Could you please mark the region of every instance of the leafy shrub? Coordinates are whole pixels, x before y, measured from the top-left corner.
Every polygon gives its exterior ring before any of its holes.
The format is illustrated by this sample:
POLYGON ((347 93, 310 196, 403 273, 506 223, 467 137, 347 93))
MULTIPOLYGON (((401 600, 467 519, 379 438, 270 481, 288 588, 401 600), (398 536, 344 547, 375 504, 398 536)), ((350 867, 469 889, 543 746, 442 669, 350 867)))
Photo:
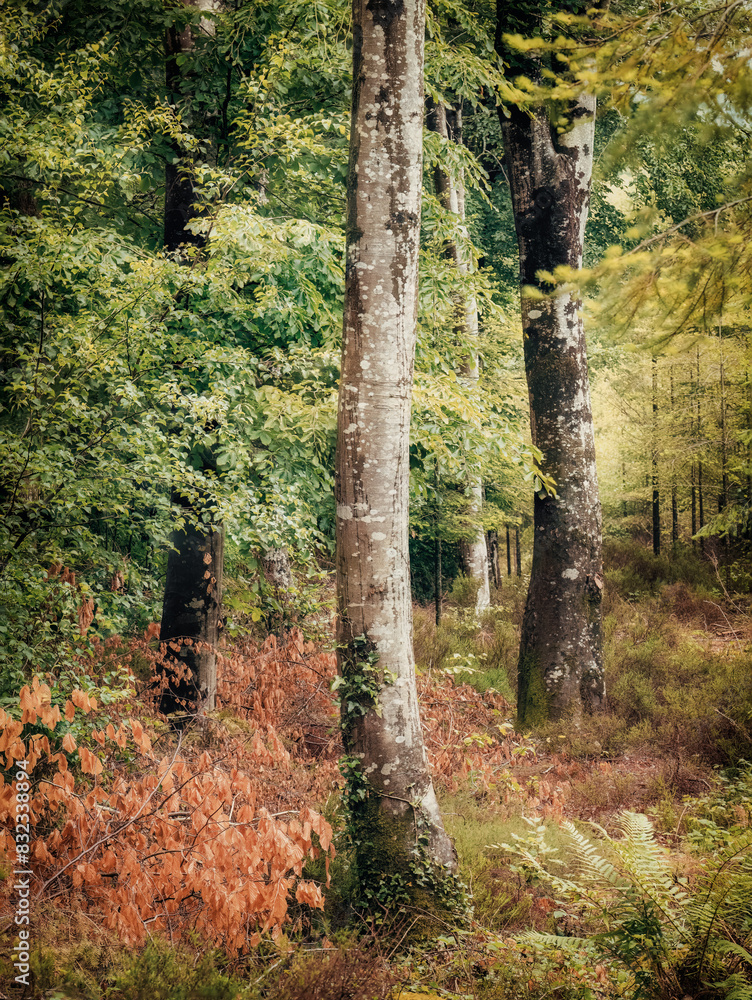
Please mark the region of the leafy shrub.
POLYGON ((609 701, 612 709, 621 719, 630 724, 652 717, 657 707, 657 699, 655 689, 648 678, 634 670, 627 669, 619 675, 609 692, 609 701))
MULTIPOLYGON (((273 725, 281 722, 280 709, 294 706, 298 697, 315 710, 330 695, 321 693, 321 680, 333 672, 333 654, 311 654, 298 635, 279 647, 272 636, 261 650, 221 660, 219 698, 253 723, 236 739, 213 720, 161 756, 152 745, 164 735, 148 734, 139 719, 115 717, 116 705, 109 706, 115 722, 103 718, 96 698, 84 690, 74 689, 63 705, 54 704, 50 687, 37 679, 22 689, 17 712, 0 709, 0 743, 8 770, 26 759, 31 777, 30 806, 37 820, 30 848, 43 895, 50 889, 60 898, 75 898, 78 910, 94 913, 127 944, 141 945, 149 932, 166 930, 176 942, 196 932, 229 954, 244 953, 260 942, 264 930, 277 939, 289 918, 288 897, 296 898, 298 923, 303 912, 324 906, 321 886, 301 877, 305 858, 333 853, 331 826, 308 806, 315 777, 331 783, 335 762, 317 768, 307 789, 278 786, 274 769, 291 766, 291 756, 273 725), (287 822, 269 815, 282 794, 287 822), (205 747, 223 743, 224 754, 213 757, 205 747), (301 688, 307 672, 314 676, 305 693, 301 688), (133 760, 138 760, 138 776, 131 774, 133 760)), ((7 823, 12 809, 11 774, 0 775, 0 820, 7 823)), ((14 850, 9 828, 0 829, 0 852, 14 850)))
POLYGON ((351 937, 342 939, 338 947, 310 953, 302 950, 287 970, 273 983, 269 984, 267 996, 272 1000, 385 1000, 392 995, 392 989, 398 977, 392 972, 378 943, 374 938, 359 939, 351 937))
POLYGON ((235 1000, 240 986, 216 967, 216 957, 212 954, 205 954, 196 961, 190 962, 190 957, 175 950, 173 945, 156 941, 148 943, 141 953, 135 956, 127 969, 115 977, 113 984, 107 995, 108 1000, 235 1000))
POLYGON ((519 637, 518 629, 510 622, 506 609, 496 606, 478 614, 474 608, 450 608, 443 616, 438 629, 428 611, 418 608, 414 609, 414 646, 416 662, 420 668, 446 672, 455 678, 457 683, 468 683, 481 692, 493 688, 509 701, 514 701, 519 637))
POLYGON ((565 875, 557 875, 541 822, 531 821, 531 834, 514 847, 502 845, 520 857, 530 868, 549 880, 567 908, 567 934, 528 933, 526 940, 545 951, 589 949, 593 960, 604 957, 621 964, 628 976, 623 995, 639 1000, 682 1000, 685 996, 745 1000, 752 997, 752 955, 748 949, 752 934, 752 835, 738 837, 704 864, 693 884, 680 879, 669 867, 663 849, 655 840, 650 822, 642 814, 622 813, 618 826, 621 836, 614 840, 598 827, 601 844, 580 833, 572 823, 563 824, 576 865, 565 875), (570 934, 573 927, 580 928, 575 937, 570 934), (596 920, 595 931, 587 926, 596 920))
POLYGON ((627 542, 613 538, 604 538, 603 551, 608 583, 614 587, 623 598, 646 592, 655 592, 658 584, 682 582, 686 585, 703 587, 710 592, 717 583, 713 567, 694 553, 692 549, 682 548, 668 555, 655 556, 648 548, 636 541, 627 542))

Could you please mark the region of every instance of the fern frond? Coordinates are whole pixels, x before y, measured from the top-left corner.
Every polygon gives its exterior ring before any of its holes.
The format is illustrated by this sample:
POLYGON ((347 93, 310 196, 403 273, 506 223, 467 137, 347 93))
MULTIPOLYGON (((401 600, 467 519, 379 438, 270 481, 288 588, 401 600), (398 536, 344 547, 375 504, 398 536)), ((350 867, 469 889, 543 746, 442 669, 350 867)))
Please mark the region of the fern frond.
POLYGON ((687 917, 691 924, 695 943, 693 962, 700 977, 705 966, 713 967, 715 957, 730 952, 748 962, 752 960, 743 956, 750 954, 733 938, 745 927, 748 935, 752 930, 752 859, 749 855, 752 848, 752 836, 746 835, 741 842, 724 852, 720 858, 707 867, 699 883, 697 892, 687 908, 687 917))
POLYGON ((719 954, 732 954, 741 959, 752 967, 752 954, 741 945, 733 941, 723 941, 718 944, 717 950, 719 954))
POLYGON ((724 980, 711 984, 716 988, 723 991, 722 996, 725 1000, 752 1000, 752 984, 739 973, 734 973, 724 980))
POLYGON ((688 897, 686 892, 675 881, 668 865, 666 853, 656 841, 651 821, 645 815, 624 811, 617 823, 623 834, 623 839, 611 841, 611 845, 620 862, 623 873, 631 884, 643 898, 650 901, 655 909, 659 911, 680 938, 688 940, 686 922, 681 916, 688 897))
POLYGON ((562 824, 562 828, 566 831, 572 843, 573 855, 583 877, 589 882, 606 884, 606 886, 617 887, 625 884, 613 864, 603 855, 601 847, 595 844, 578 830, 569 820, 562 824))
POLYGON ((518 940, 523 943, 546 948, 550 948, 578 955, 584 952, 591 954, 594 960, 599 957, 599 951, 593 939, 567 936, 535 931, 529 931, 519 936, 518 940))

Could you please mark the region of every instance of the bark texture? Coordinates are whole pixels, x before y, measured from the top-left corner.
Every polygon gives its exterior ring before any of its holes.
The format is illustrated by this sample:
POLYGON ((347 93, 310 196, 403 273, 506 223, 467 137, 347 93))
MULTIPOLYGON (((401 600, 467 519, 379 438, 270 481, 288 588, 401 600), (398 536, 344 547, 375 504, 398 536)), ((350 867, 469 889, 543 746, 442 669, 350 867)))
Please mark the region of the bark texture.
MULTIPOLYGON (((553 272, 558 265, 581 268, 591 180, 596 99, 585 94, 569 108, 567 128, 560 133, 543 107, 529 113, 515 107, 501 119, 520 256, 521 310, 533 443, 542 451, 545 471, 556 481, 556 497, 539 492, 535 494, 533 561, 522 631, 518 678, 518 717, 523 724, 605 708, 601 607, 603 584, 601 525, 584 327, 578 300, 567 292, 555 292, 537 276, 540 271, 553 272), (541 296, 526 294, 527 288, 536 288, 541 296)), ((501 32, 507 7, 499 1, 499 48, 502 52, 501 32)))
MULTIPOLYGON (((160 642, 166 644, 168 685, 161 697, 160 710, 167 714, 176 713, 191 715, 201 714, 214 708, 217 682, 216 651, 220 628, 223 563, 223 534, 221 528, 198 528, 189 523, 181 530, 175 530, 172 539, 174 548, 169 552, 160 636, 160 642)), ((191 505, 182 495, 174 492, 172 498, 173 505, 181 505, 191 517, 191 505)))
MULTIPOLYGON (((167 685, 160 700, 160 711, 185 717, 199 715, 214 708, 217 682, 216 655, 221 616, 221 593, 223 569, 223 533, 221 524, 203 527, 199 519, 208 498, 199 496, 193 503, 174 488, 171 499, 174 507, 182 508, 191 523, 173 533, 171 550, 168 557, 160 639, 166 645, 165 672, 167 685)), ((204 238, 190 232, 187 225, 195 215, 195 195, 191 174, 181 159, 182 152, 176 145, 174 162, 165 166, 164 244, 167 251, 178 252, 184 245, 203 246, 204 238)), ((165 38, 167 87, 174 102, 180 99, 181 74, 176 57, 193 49, 193 33, 190 25, 181 30, 172 26, 167 29, 165 38)), ((216 0, 189 0, 185 6, 204 11, 216 9, 216 0)), ((211 31, 211 23, 202 20, 202 30, 211 31)))
MULTIPOLYGON (((186 153, 177 143, 173 143, 174 160, 165 163, 164 240, 165 249, 173 253, 184 245, 202 246, 204 241, 202 236, 191 232, 187 225, 197 216, 195 192, 191 173, 192 165, 186 157, 186 153)), ((183 28, 171 25, 165 31, 166 82, 171 104, 178 105, 186 81, 178 63, 178 57, 191 51, 194 46, 194 30, 190 25, 183 28)), ((200 11, 213 11, 218 9, 218 0, 182 0, 182 6, 200 11)), ((208 33, 213 30, 213 24, 207 19, 201 18, 201 29, 208 33)))
POLYGON ((455 855, 441 820, 424 749, 414 670, 408 540, 409 430, 417 306, 417 277, 422 153, 424 0, 354 0, 354 65, 348 203, 346 289, 342 366, 339 394, 336 485, 338 627, 343 737, 359 788, 350 804, 360 888, 369 898, 385 898, 400 887, 413 904, 428 905, 434 894, 419 886, 414 874, 416 851, 423 852, 439 879, 455 868, 455 855))
MULTIPOLYGON (((482 611, 490 606, 490 589, 486 535, 480 520, 483 503, 483 488, 480 476, 470 472, 466 486, 469 516, 476 524, 473 537, 461 540, 459 544, 460 558, 464 573, 477 582, 476 611, 482 611)), ((463 177, 454 177, 437 166, 435 173, 435 188, 444 208, 457 216, 460 240, 454 240, 447 248, 447 254, 461 273, 469 273, 474 263, 462 244, 468 240, 465 222, 465 195, 463 177)), ((457 331, 471 346, 459 373, 476 392, 479 378, 477 342, 479 334, 477 304, 474 295, 457 302, 457 331)), ((448 141, 462 143, 462 121, 460 109, 451 109, 429 102, 428 127, 448 141)))
POLYGON ((267 584, 281 590, 288 590, 293 586, 294 580, 287 549, 272 548, 264 551, 261 558, 262 571, 267 584))

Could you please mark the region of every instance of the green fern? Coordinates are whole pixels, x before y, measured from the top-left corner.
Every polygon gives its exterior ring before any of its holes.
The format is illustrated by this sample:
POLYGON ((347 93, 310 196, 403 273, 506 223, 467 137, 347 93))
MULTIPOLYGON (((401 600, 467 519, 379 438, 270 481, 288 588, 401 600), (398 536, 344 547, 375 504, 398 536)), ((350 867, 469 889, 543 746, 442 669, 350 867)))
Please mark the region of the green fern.
POLYGON ((548 881, 557 896, 564 898, 575 914, 587 915, 591 925, 595 917, 601 926, 585 939, 529 932, 523 939, 544 950, 590 946, 627 969, 631 977, 627 995, 636 1000, 668 1000, 701 995, 709 1000, 752 1000, 752 833, 735 839, 721 854, 707 861, 692 888, 679 883, 669 866, 666 851, 656 842, 650 821, 641 814, 625 812, 618 821, 619 836, 611 838, 603 828, 594 825, 598 840, 586 836, 569 823, 562 825, 570 839, 569 874, 558 873, 551 865, 563 866, 546 843, 544 827, 539 822, 531 821, 531 834, 513 846, 497 844, 522 859, 524 865, 548 881))

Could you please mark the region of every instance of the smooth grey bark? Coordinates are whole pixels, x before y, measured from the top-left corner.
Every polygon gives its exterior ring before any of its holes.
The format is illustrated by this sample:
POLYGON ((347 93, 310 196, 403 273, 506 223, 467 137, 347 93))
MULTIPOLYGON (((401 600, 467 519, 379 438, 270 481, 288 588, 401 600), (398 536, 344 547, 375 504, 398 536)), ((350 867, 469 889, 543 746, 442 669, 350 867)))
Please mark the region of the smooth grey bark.
MULTIPOLYGON (((473 536, 459 541, 460 560, 465 574, 477 582, 476 611, 482 611, 490 606, 490 589, 486 535, 480 520, 483 503, 483 489, 481 476, 470 473, 466 487, 469 516, 476 524, 473 536)), ((435 188, 443 207, 457 217, 460 240, 453 240, 447 248, 447 254, 461 273, 471 273, 473 262, 463 245, 468 236, 465 224, 465 194, 463 177, 453 177, 438 166, 435 171, 435 188)), ((477 343, 479 334, 477 304, 474 296, 470 295, 458 302, 457 328, 471 346, 459 372, 473 392, 477 392, 479 373, 477 343)), ((462 126, 461 109, 451 109, 429 102, 428 127, 448 141, 462 143, 462 126)))
MULTIPOLYGON (((163 669, 165 687, 160 698, 160 711, 187 717, 214 710, 217 684, 216 655, 221 619, 221 597, 224 546, 222 524, 205 524, 202 516, 209 508, 209 498, 202 495, 191 501, 177 489, 172 489, 173 508, 182 508, 187 524, 172 534, 172 548, 168 556, 160 638, 165 650, 163 669)), ((189 232, 188 223, 196 216, 194 182, 180 161, 181 150, 175 148, 176 162, 165 164, 164 248, 177 254, 186 245, 203 247, 204 237, 189 232)), ((182 30, 169 26, 165 38, 167 87, 175 102, 180 96, 180 70, 178 56, 191 50, 195 41, 189 25, 182 30)), ((205 11, 216 9, 215 0, 184 0, 186 6, 205 11)), ((207 22, 204 27, 208 32, 212 26, 207 22)))
MULTIPOLYGON (((584 326, 579 301, 571 292, 554 290, 538 276, 540 271, 553 272, 559 265, 581 268, 592 172, 595 98, 585 92, 568 108, 565 127, 551 122, 547 109, 541 107, 528 111, 515 107, 500 115, 520 258, 521 307, 526 373, 529 392, 532 440, 543 454, 543 466, 556 482, 556 496, 537 491, 534 502, 534 536, 531 578, 523 621, 518 674, 518 720, 527 726, 550 718, 605 709, 601 603, 603 587, 601 524, 584 326)), ((503 38, 509 6, 498 0, 497 49, 509 57, 503 38)), ((527 75, 536 74, 531 60, 527 75)))
POLYGON ((393 898, 399 885, 414 904, 429 908, 437 902, 434 893, 413 877, 417 852, 424 855, 437 878, 443 878, 456 867, 455 854, 443 826, 427 762, 419 711, 412 645, 412 615, 408 546, 409 432, 417 309, 417 280, 422 160, 424 0, 353 0, 353 92, 348 189, 346 284, 342 364, 339 392, 336 472, 338 645, 343 739, 350 766, 349 798, 357 871, 363 897, 393 898))

